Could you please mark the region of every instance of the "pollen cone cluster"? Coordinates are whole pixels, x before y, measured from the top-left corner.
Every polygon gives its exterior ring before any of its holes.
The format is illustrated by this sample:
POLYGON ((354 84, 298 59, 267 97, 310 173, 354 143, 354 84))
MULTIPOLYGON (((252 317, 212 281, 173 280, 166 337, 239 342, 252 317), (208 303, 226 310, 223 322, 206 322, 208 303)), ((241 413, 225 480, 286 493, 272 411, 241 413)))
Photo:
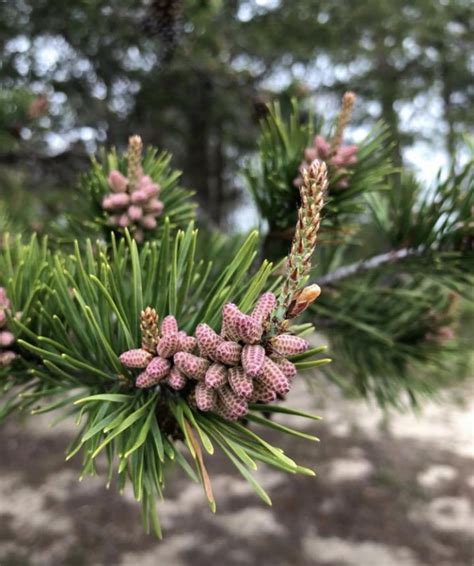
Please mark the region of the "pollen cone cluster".
POLYGON ((303 181, 302 172, 314 159, 318 159, 327 163, 329 167, 334 181, 333 188, 347 188, 349 183, 349 168, 357 163, 357 156, 358 146, 354 145, 342 145, 337 148, 331 156, 330 143, 321 135, 317 135, 314 139, 313 146, 306 148, 304 154, 304 159, 299 168, 299 175, 294 181, 294 185, 298 187, 302 185, 303 181))
POLYGON ((342 189, 348 187, 350 168, 357 163, 357 157, 358 145, 343 145, 342 140, 345 129, 350 119, 355 99, 355 95, 351 92, 346 92, 343 97, 341 108, 337 120, 334 134, 330 140, 325 139, 322 135, 316 135, 313 141, 313 145, 305 149, 304 154, 304 158, 299 168, 299 175, 295 178, 293 182, 295 186, 300 187, 303 183, 303 172, 314 160, 318 159, 326 163, 330 172, 332 181, 332 187, 342 189))
POLYGON ((112 170, 108 177, 108 184, 111 192, 104 197, 102 203, 102 208, 109 213, 109 224, 116 227, 129 229, 135 239, 140 242, 144 236, 144 231, 156 229, 157 223, 156 218, 163 212, 163 203, 157 198, 161 187, 148 176, 143 174, 141 163, 142 142, 139 136, 132 136, 129 141, 128 154, 128 164, 127 177, 117 170, 112 170))
POLYGON ((12 345, 14 341, 14 336, 6 327, 7 319, 6 312, 11 306, 10 302, 6 294, 6 290, 2 287, 0 287, 0 368, 8 366, 16 356, 15 352, 9 349, 12 345))
POLYGON ((250 315, 243 314, 232 302, 223 306, 222 313, 222 323, 220 335, 215 332, 207 325, 201 324, 195 329, 201 355, 213 362, 207 371, 202 382, 196 387, 196 406, 202 410, 212 410, 228 420, 236 420, 247 412, 249 403, 269 403, 287 394, 292 380, 296 374, 296 367, 285 358, 308 349, 308 343, 299 337, 284 334, 270 338, 266 335, 270 316, 276 304, 275 296, 271 293, 264 293, 259 299, 250 315))
MULTIPOLYGON (((175 319, 169 316, 164 319, 154 338, 150 332, 145 336, 143 323, 142 332, 144 337, 143 348, 123 353, 120 357, 121 362, 128 367, 143 369, 136 381, 136 386, 142 388, 151 387, 159 383, 175 389, 184 389, 190 405, 202 411, 213 411, 228 420, 236 420, 246 414, 249 403, 269 403, 286 395, 296 374, 296 368, 287 358, 303 352, 310 346, 304 339, 287 333, 272 335, 269 331, 269 318, 276 305, 276 297, 268 291, 261 296, 250 314, 244 314, 232 302, 223 306, 221 330, 219 334, 206 324, 202 323, 197 326, 194 337, 189 337, 178 331, 175 319)), ((149 318, 153 310, 147 309, 149 318)), ((143 312, 142 321, 148 316, 143 312)))
POLYGON ((142 348, 132 349, 121 354, 120 359, 121 363, 127 367, 142 370, 137 377, 135 383, 136 387, 145 389, 160 384, 164 384, 175 390, 182 390, 186 385, 189 379, 177 366, 173 360, 179 355, 188 354, 194 357, 191 353, 196 349, 197 343, 196 339, 179 330, 176 320, 173 316, 166 316, 158 327, 158 318, 155 310, 148 307, 141 314, 142 348))

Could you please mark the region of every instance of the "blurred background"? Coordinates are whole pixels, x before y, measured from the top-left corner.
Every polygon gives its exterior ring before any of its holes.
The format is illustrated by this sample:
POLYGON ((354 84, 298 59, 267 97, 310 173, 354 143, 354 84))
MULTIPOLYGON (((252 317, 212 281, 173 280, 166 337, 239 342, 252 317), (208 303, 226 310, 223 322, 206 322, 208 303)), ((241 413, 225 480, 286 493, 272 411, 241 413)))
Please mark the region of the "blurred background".
MULTIPOLYGON (((90 154, 103 144, 124 149, 130 134, 139 133, 145 142, 173 152, 173 165, 183 171, 184 184, 196 190, 202 222, 228 232, 248 230, 258 219, 241 177, 242 165, 255 154, 259 120, 272 100, 287 104, 292 96, 305 101, 323 116, 334 117, 343 91, 356 91, 357 102, 348 137, 356 143, 380 118, 389 126, 394 143, 391 157, 396 165, 410 167, 428 187, 440 170, 457 172, 466 159, 463 137, 473 126, 474 9, 470 0, 366 0, 354 3, 341 0, 103 0, 22 0, 0 3, 0 224, 3 210, 18 224, 47 231, 48 222, 69 206, 78 175, 88 169, 90 154)), ((309 399, 303 385, 290 396, 291 405, 308 407, 325 416, 318 430, 322 444, 312 451, 294 441, 291 452, 319 472, 318 478, 292 478, 261 471, 262 482, 274 501, 273 509, 264 508, 219 457, 212 461, 219 511, 215 517, 207 512, 198 487, 188 487, 182 477, 170 478, 169 497, 162 510, 165 541, 160 543, 142 534, 139 511, 128 494, 122 499, 98 480, 76 481, 79 465, 63 462, 63 452, 73 432, 63 425, 50 432, 47 420, 23 423, 12 420, 0 430, 0 565, 99 564, 230 564, 367 566, 469 565, 473 561, 474 423, 474 393, 470 383, 446 392, 443 405, 427 404, 420 414, 388 414, 361 401, 344 399, 336 388, 321 381, 309 399)))
MULTIPOLYGON (((390 127, 395 143, 393 161, 412 165, 424 179, 432 179, 440 167, 454 168, 463 161, 461 134, 472 128, 474 91, 472 70, 473 10, 469 0, 436 0, 386 1, 366 0, 349 5, 345 0, 240 0, 209 0, 75 1, 67 4, 53 0, 2 2, 0 36, 2 54, 0 114, 0 164, 3 178, 2 191, 8 190, 7 178, 15 191, 20 184, 47 207, 67 206, 66 198, 55 199, 54 192, 71 190, 79 172, 88 166, 88 155, 103 143, 123 148, 130 133, 139 133, 146 142, 172 151, 175 166, 183 170, 186 183, 196 189, 210 221, 222 226, 236 213, 235 199, 243 198, 239 171, 246 156, 255 151, 258 121, 270 100, 310 97, 317 112, 334 117, 342 93, 350 87, 359 97, 351 131, 354 141, 381 117, 390 127)), ((46 211, 35 210, 36 221, 46 211)))

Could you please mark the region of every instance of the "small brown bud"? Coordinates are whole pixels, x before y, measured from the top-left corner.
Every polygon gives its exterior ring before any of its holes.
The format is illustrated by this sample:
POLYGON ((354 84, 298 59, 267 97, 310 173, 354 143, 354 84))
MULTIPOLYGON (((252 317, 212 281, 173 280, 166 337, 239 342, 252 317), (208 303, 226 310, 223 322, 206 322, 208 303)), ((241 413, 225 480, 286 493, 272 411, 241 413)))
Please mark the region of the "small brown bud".
POLYGON ((293 300, 290 305, 287 311, 287 318, 289 319, 294 318, 309 307, 319 296, 321 292, 320 287, 316 284, 314 284, 309 286, 302 289, 301 291, 296 293, 293 300))

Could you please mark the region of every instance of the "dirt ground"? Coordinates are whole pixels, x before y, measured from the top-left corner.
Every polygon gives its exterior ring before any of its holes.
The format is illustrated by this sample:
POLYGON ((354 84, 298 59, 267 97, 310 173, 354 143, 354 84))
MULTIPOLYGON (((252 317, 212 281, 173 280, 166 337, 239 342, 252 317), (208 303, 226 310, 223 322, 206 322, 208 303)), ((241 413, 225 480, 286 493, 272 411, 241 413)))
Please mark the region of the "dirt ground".
POLYGON ((428 405, 420 416, 409 414, 384 419, 380 411, 362 402, 344 400, 332 387, 322 384, 317 395, 309 396, 302 383, 290 394, 289 405, 313 409, 325 419, 319 423, 310 423, 307 428, 320 437, 320 444, 286 439, 284 449, 299 462, 317 469, 317 478, 290 476, 262 468, 258 473, 274 504, 267 508, 228 464, 218 455, 207 459, 219 508, 215 516, 209 512, 199 486, 190 483, 181 474, 168 478, 167 499, 160 507, 164 541, 143 534, 138 508, 129 492, 121 498, 114 489, 107 490, 101 477, 78 482, 79 461, 63 462, 64 450, 72 435, 72 425, 49 429, 49 418, 38 417, 22 423, 11 420, 0 429, 0 566, 80 566, 84 565, 197 566, 215 564, 227 566, 468 566, 474 562, 473 534, 474 528, 474 391, 467 387, 457 393, 463 404, 428 405))

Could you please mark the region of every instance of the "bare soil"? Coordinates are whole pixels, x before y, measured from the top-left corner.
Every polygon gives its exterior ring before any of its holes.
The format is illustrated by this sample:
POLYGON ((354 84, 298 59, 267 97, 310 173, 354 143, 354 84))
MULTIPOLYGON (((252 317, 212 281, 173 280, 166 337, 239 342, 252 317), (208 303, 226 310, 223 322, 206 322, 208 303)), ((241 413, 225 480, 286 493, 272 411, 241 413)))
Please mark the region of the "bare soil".
MULTIPOLYGON (((463 404, 448 400, 440 405, 429 404, 420 416, 410 414, 386 416, 361 401, 347 401, 328 385, 321 385, 319 394, 311 396, 301 383, 289 400, 289 405, 313 409, 325 419, 305 426, 322 440, 317 444, 285 438, 282 445, 290 456, 319 472, 317 478, 290 476, 262 468, 257 474, 273 499, 273 507, 265 507, 233 468, 219 454, 207 459, 218 504, 216 516, 209 512, 200 488, 178 473, 169 477, 166 500, 159 508, 165 536, 163 542, 143 533, 138 506, 128 491, 122 498, 113 488, 106 490, 103 478, 87 478, 78 483, 80 461, 64 462, 64 451, 73 434, 72 424, 50 429, 44 416, 23 422, 11 420, 0 429, 0 566, 162 565, 167 566, 249 565, 300 566, 470 566, 474 559, 473 539, 474 519, 474 392, 468 387, 457 393, 463 404)), ((268 439, 278 442, 274 434, 268 439)))

